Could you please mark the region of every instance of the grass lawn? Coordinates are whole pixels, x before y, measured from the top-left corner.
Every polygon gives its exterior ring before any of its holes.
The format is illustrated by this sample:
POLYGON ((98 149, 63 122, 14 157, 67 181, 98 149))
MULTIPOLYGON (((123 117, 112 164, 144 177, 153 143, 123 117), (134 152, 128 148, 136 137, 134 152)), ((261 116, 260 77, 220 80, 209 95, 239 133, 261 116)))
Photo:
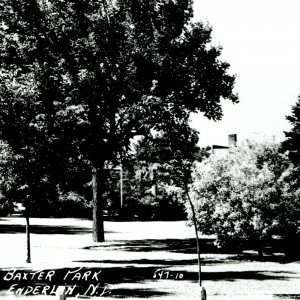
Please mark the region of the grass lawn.
MULTIPOLYGON (((0 297, 6 299, 59 299, 54 290, 50 296, 50 290, 44 291, 48 296, 33 296, 28 290, 28 295, 24 296, 26 287, 40 285, 36 292, 41 292, 46 285, 58 287, 66 283, 70 294, 66 299, 87 298, 92 294, 94 299, 102 297, 124 299, 199 299, 199 287, 197 281, 197 257, 193 229, 186 226, 185 222, 105 222, 106 243, 92 243, 91 229, 92 221, 80 219, 31 219, 32 231, 31 239, 32 249, 32 264, 26 264, 26 238, 24 232, 25 219, 21 218, 1 218, 0 223, 0 297), (21 283, 25 285, 21 296, 6 292, 10 288, 14 293, 21 283), (36 272, 33 278, 29 278, 31 272, 36 272), (72 287, 76 292, 72 293, 72 287)), ((276 256, 269 256, 262 260, 258 260, 256 254, 241 257, 236 254, 217 253, 212 245, 212 237, 202 236, 203 251, 202 256, 202 276, 203 284, 207 291, 207 299, 215 300, 252 299, 259 300, 276 299, 281 300, 300 299, 300 262, 284 262, 276 256)))

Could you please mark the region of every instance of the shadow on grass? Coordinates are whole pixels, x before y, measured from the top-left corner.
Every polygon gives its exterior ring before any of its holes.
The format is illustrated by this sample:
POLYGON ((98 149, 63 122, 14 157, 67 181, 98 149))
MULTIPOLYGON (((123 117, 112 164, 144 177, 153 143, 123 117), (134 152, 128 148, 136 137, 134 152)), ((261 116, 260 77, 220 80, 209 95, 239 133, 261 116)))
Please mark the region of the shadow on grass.
MULTIPOLYGON (((173 253, 192 254, 196 254, 196 243, 195 239, 164 239, 160 240, 156 239, 150 239, 146 240, 134 240, 118 241, 107 244, 101 245, 96 245, 90 246, 83 248, 88 250, 103 249, 108 248, 112 250, 118 250, 134 252, 160 252, 165 251, 173 253)), ((213 244, 214 239, 201 239, 201 253, 222 253, 213 244)))
POLYGON ((247 253, 242 253, 235 256, 231 257, 232 260, 238 262, 247 262, 245 261, 254 262, 274 262, 284 264, 294 262, 300 262, 300 258, 296 256, 290 256, 283 254, 285 253, 273 254, 264 254, 263 256, 259 256, 259 255, 255 253, 251 254, 247 253))
POLYGON ((197 259, 177 260, 172 260, 154 259, 150 259, 130 260, 121 260, 115 259, 117 260, 78 260, 73 262, 86 263, 95 263, 116 264, 135 264, 148 265, 163 266, 182 265, 192 265, 197 264, 197 259))
MULTIPOLYGON (((163 252, 187 254, 197 254, 196 245, 196 240, 192 238, 189 239, 166 239, 130 240, 122 240, 99 245, 94 245, 85 247, 86 250, 112 250, 134 252, 163 252)), ((243 251, 233 247, 225 249, 221 249, 215 246, 213 238, 206 238, 200 240, 200 251, 204 254, 221 254, 230 256, 230 260, 238 262, 241 261, 252 261, 271 262, 286 263, 299 261, 300 257, 296 255, 292 256, 284 254, 283 247, 269 247, 265 249, 263 256, 259 256, 257 250, 255 249, 248 248, 243 251)))
POLYGON ((113 289, 111 296, 112 296, 115 298, 129 298, 127 297, 134 298, 148 298, 155 297, 155 298, 159 297, 166 296, 170 295, 170 293, 160 291, 149 289, 134 289, 126 288, 128 289, 122 288, 118 289, 113 289))
POLYGON ((300 294, 275 294, 274 296, 274 300, 299 300, 300 298, 300 294))
MULTIPOLYGON (((177 260, 165 259, 167 260, 161 259, 142 259, 138 260, 78 260, 73 262, 86 263, 94 263, 115 264, 123 264, 144 265, 150 265, 158 267, 163 267, 180 266, 193 265, 197 265, 198 262, 197 259, 187 259, 177 260)), ((201 264, 206 265, 224 263, 226 262, 224 261, 206 260, 201 264)))
MULTIPOLYGON (((34 225, 30 225, 30 232, 34 234, 81 234, 90 233, 92 229, 81 227, 70 226, 66 226, 34 225)), ((0 224, 0 233, 5 234, 12 234, 25 233, 25 225, 4 224, 0 224)))

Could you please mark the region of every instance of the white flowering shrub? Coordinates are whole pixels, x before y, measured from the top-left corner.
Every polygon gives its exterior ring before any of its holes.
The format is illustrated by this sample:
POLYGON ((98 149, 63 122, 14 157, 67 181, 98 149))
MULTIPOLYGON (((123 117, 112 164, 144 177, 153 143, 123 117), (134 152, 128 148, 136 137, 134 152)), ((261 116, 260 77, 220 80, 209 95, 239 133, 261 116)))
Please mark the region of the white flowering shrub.
POLYGON ((190 195, 196 209, 198 230, 204 234, 213 234, 217 235, 216 244, 221 247, 234 243, 234 245, 246 243, 255 247, 260 251, 264 240, 270 238, 272 234, 280 235, 284 238, 293 235, 297 232, 300 215, 299 189, 294 174, 294 170, 285 155, 279 153, 277 145, 269 144, 259 144, 248 142, 230 152, 225 158, 212 155, 200 163, 195 164, 193 172, 193 182, 190 186, 190 195))

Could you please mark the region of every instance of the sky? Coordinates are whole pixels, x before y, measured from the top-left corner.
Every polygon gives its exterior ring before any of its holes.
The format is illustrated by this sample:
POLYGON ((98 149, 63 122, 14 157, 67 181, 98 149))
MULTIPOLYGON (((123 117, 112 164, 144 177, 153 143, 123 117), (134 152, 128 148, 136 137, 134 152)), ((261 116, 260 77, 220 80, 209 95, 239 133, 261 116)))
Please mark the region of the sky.
POLYGON ((231 66, 228 72, 232 75, 236 75, 236 82, 234 91, 238 94, 240 102, 234 105, 229 101, 221 101, 224 115, 222 120, 217 122, 210 121, 200 114, 193 115, 191 125, 200 132, 200 146, 221 145, 228 145, 228 134, 237 133, 238 143, 248 139, 261 141, 266 140, 280 142, 284 139, 284 131, 288 131, 291 127, 285 117, 291 114, 291 109, 300 94, 300 20, 299 16, 300 6, 300 0, 194 0, 194 20, 204 22, 212 26, 212 45, 221 45, 223 49, 221 60, 228 62, 231 66))

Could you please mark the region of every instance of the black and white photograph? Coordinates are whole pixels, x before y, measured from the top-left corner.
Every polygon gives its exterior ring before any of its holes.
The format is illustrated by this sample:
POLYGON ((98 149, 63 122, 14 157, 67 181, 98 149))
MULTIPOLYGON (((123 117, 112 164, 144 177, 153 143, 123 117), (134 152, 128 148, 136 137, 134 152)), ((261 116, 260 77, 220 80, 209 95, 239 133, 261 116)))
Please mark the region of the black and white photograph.
POLYGON ((293 0, 0 0, 0 298, 6 300, 138 299, 187 300, 300 300, 300 1, 293 0))

